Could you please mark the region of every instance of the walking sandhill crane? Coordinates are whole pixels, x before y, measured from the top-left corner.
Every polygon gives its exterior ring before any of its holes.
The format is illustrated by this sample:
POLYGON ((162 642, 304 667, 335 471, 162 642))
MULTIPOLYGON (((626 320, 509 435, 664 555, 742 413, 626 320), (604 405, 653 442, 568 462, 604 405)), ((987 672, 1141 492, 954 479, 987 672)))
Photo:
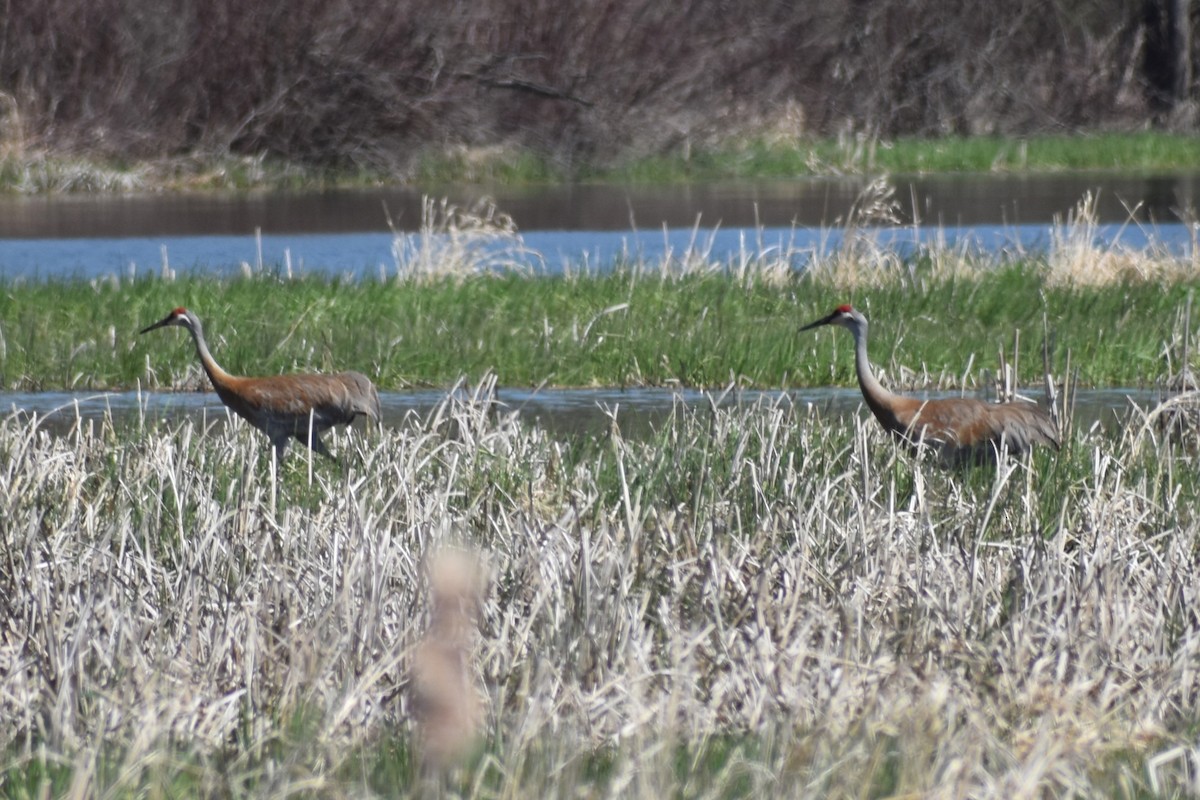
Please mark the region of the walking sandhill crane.
POLYGON ((351 371, 334 374, 293 374, 263 377, 242 377, 229 374, 214 360, 206 343, 200 318, 185 308, 179 307, 170 312, 164 319, 141 330, 140 335, 162 327, 175 326, 186 328, 192 335, 200 361, 216 392, 225 405, 264 433, 273 445, 276 462, 281 462, 292 437, 319 453, 333 459, 320 437, 322 432, 338 424, 348 424, 361 413, 379 422, 381 415, 380 403, 376 389, 366 375, 351 371))
POLYGON ((931 444, 950 462, 981 461, 1002 451, 1021 456, 1036 445, 1046 445, 1058 449, 1059 443, 1056 426, 1046 412, 1034 403, 1022 401, 994 404, 971 398, 923 399, 895 394, 884 388, 873 373, 868 358, 867 343, 868 321, 860 312, 848 305, 841 305, 827 316, 801 328, 804 331, 826 325, 835 325, 849 330, 855 341, 855 363, 858 381, 866 403, 875 417, 885 429, 912 445, 931 444))

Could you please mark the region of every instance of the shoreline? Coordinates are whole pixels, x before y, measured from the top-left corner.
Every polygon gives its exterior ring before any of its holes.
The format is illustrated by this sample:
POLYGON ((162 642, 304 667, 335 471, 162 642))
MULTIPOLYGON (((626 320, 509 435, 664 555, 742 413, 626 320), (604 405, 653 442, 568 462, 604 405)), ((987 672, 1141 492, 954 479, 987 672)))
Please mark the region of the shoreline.
POLYGON ((1028 174, 1071 172, 1163 172, 1200 170, 1200 140, 1190 136, 1147 132, 1132 134, 921 139, 752 139, 732 141, 711 149, 680 148, 648 157, 615 159, 610 164, 587 164, 566 169, 529 151, 503 148, 453 149, 427 153, 409 173, 320 168, 253 155, 223 154, 191 154, 171 158, 130 161, 85 154, 59 153, 11 148, 0 156, 0 195, 208 193, 406 186, 433 187, 444 184, 549 185, 580 183, 670 184, 742 179, 785 179, 855 175, 1028 174))

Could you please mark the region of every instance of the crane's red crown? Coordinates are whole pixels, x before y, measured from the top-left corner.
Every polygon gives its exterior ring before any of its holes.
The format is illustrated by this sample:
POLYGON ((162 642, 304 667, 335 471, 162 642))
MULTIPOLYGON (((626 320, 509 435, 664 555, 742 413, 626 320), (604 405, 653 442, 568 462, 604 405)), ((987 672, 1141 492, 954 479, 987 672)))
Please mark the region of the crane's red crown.
POLYGON ((841 313, 849 313, 853 311, 852 306, 848 304, 844 304, 837 307, 836 312, 841 313))
POLYGON ((186 308, 182 307, 176 307, 172 312, 172 316, 186 316, 187 312, 186 308))

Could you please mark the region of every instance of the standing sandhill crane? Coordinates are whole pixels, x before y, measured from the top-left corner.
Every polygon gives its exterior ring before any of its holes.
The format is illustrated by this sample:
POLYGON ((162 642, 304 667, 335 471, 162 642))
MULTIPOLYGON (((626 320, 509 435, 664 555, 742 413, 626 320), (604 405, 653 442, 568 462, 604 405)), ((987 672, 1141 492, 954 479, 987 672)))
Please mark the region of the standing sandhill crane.
POLYGON ((229 374, 218 365, 209 351, 200 319, 186 308, 178 307, 160 321, 141 330, 141 334, 166 326, 184 327, 191 333, 201 363, 219 397, 231 409, 265 434, 274 446, 275 460, 280 463, 292 437, 319 453, 333 458, 319 437, 322 432, 338 424, 349 424, 359 413, 380 421, 381 411, 377 390, 364 374, 352 371, 335 374, 296 374, 262 377, 240 377, 229 374))
POLYGON ((912 444, 925 443, 934 445, 949 461, 983 460, 991 453, 1025 454, 1035 445, 1048 445, 1056 449, 1059 445, 1057 429, 1045 411, 1033 403, 1024 401, 994 404, 971 398, 922 399, 894 394, 885 389, 874 375, 868 359, 867 344, 868 320, 850 305, 841 305, 827 316, 799 329, 804 331, 825 325, 837 325, 850 331, 855 341, 855 363, 858 381, 865 401, 875 417, 886 430, 912 444))

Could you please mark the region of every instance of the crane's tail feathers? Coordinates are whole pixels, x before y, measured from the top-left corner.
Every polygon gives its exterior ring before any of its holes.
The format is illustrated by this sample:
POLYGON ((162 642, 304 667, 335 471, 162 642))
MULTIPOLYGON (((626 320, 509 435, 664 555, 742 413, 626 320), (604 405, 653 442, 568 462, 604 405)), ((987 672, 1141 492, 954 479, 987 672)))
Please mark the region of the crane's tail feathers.
POLYGON ((1056 450, 1060 449, 1060 439, 1057 427, 1050 415, 1042 408, 1032 403, 1006 404, 1011 413, 1003 427, 1003 435, 1009 446, 1014 452, 1025 452, 1038 445, 1048 446, 1056 450))

